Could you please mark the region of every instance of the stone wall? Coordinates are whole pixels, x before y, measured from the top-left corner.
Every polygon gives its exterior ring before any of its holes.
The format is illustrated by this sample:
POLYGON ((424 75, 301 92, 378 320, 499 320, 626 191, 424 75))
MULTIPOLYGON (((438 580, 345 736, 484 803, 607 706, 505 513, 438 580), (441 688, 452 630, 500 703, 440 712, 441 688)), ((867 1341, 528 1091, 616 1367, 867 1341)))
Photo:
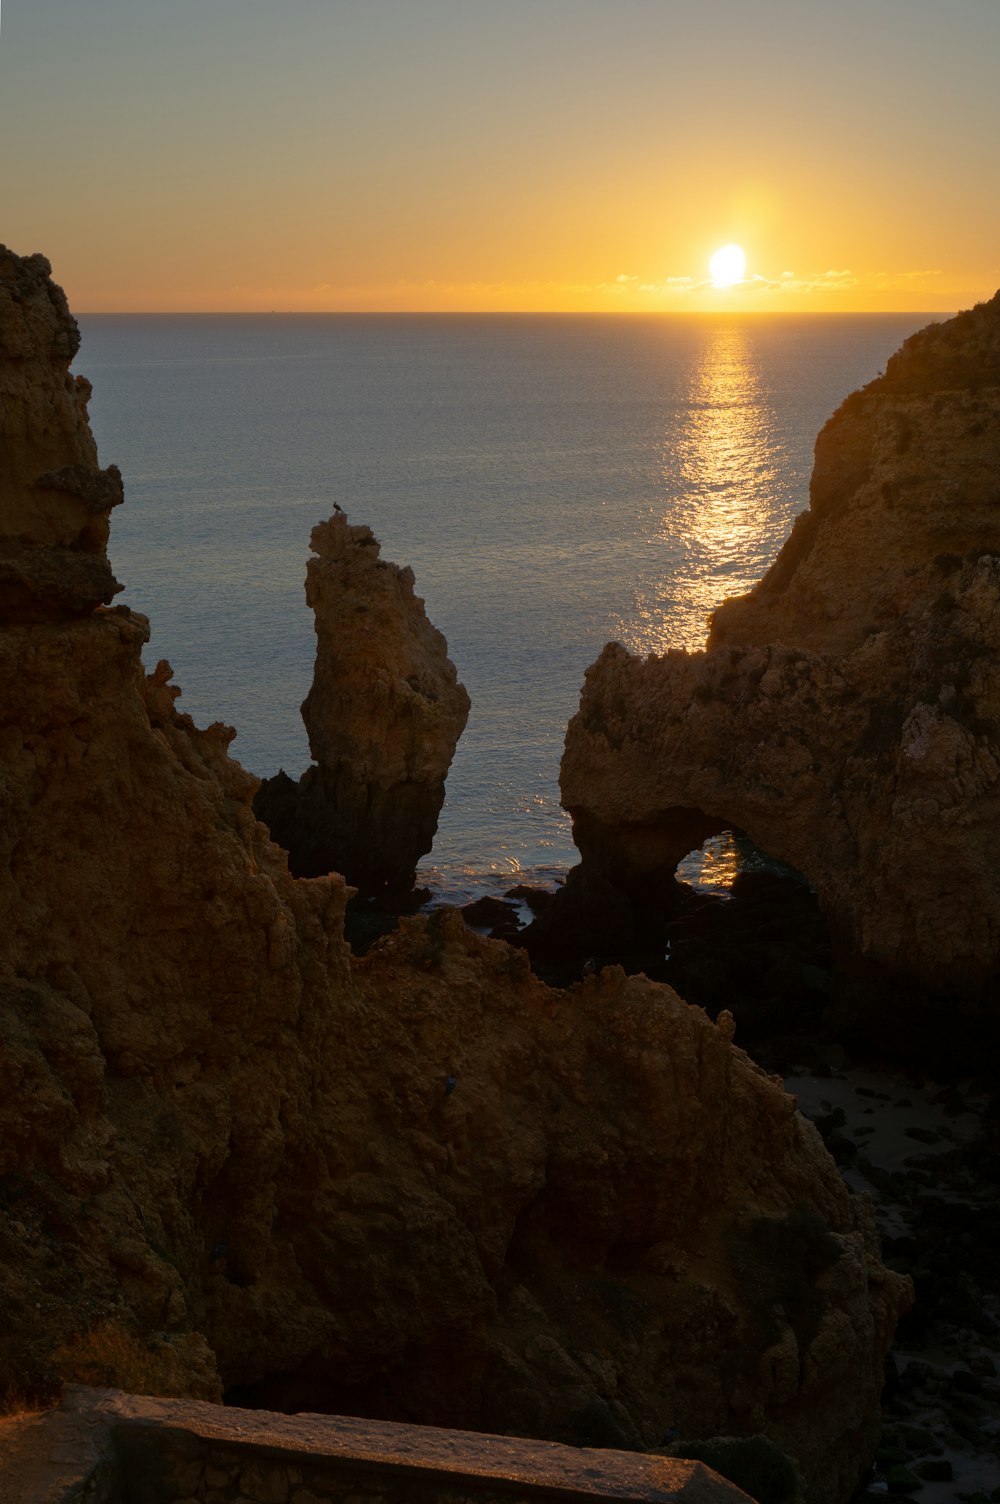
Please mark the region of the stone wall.
POLYGON ((6 1425, 0 1432, 0 1494, 5 1504, 295 1504, 523 1504, 546 1498, 588 1504, 604 1499, 646 1501, 650 1504, 747 1504, 748 1496, 701 1464, 645 1454, 572 1448, 550 1443, 333 1416, 287 1416, 75 1387, 69 1389, 61 1409, 6 1425))

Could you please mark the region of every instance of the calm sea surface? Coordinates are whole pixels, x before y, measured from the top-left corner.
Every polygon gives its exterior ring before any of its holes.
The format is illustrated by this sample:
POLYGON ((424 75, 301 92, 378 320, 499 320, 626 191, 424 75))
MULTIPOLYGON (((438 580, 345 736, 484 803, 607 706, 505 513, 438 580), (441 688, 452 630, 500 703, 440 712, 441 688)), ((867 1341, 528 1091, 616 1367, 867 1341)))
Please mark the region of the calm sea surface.
POLYGON ((575 710, 585 668, 611 638, 642 654, 703 645, 707 613, 725 596, 746 591, 770 563, 807 500, 814 435, 847 392, 875 376, 905 337, 937 316, 385 316, 349 315, 87 316, 80 319, 84 342, 74 367, 95 382, 90 414, 103 462, 121 465, 127 504, 112 515, 111 557, 127 603, 152 617, 147 663, 169 658, 187 711, 201 724, 220 719, 238 728, 233 754, 259 775, 303 772, 310 756, 298 709, 311 681, 314 638, 302 587, 310 529, 338 504, 379 536, 383 557, 412 567, 431 620, 441 629, 474 706, 450 775, 437 842, 421 876, 451 899, 505 886, 508 878, 547 879, 575 861, 568 820, 558 805, 558 768, 566 724, 575 710))

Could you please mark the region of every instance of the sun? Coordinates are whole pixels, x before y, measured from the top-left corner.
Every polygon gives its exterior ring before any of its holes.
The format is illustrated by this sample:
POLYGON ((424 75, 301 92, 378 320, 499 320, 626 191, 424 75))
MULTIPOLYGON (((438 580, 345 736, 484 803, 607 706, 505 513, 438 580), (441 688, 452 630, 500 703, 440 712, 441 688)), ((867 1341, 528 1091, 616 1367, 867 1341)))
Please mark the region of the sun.
POLYGON ((717 288, 723 289, 731 287, 744 279, 746 268, 746 254, 739 245, 730 243, 720 248, 710 257, 709 268, 713 285, 717 288))

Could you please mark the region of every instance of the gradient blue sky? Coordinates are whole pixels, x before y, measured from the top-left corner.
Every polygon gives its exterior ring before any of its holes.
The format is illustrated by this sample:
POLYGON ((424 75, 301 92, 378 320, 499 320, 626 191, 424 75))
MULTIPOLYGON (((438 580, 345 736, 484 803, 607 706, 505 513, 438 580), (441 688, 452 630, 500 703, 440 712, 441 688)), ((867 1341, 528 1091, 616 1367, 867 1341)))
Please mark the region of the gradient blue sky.
POLYGON ((1000 0, 698 0, 220 0, 5 0, 0 35, 0 239, 21 253, 44 250, 76 309, 733 308, 951 310, 991 295, 1000 283, 1000 0), (728 240, 747 249, 747 281, 725 292, 707 283, 707 256, 728 240))

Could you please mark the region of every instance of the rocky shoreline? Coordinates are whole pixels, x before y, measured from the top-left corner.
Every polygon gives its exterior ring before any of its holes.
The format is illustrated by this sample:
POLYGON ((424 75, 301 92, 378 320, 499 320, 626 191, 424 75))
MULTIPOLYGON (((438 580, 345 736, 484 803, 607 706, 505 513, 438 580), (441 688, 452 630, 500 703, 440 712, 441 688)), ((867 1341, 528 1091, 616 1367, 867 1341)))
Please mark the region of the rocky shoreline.
POLYGON ((721 830, 741 831, 762 850, 805 875, 828 922, 839 1005, 852 1010, 866 1037, 922 1030, 930 1040, 946 1015, 952 1034, 995 1050, 1000 958, 1000 892, 994 865, 1000 813, 1000 516, 996 480, 1000 443, 1000 293, 992 301, 911 337, 889 361, 884 374, 844 401, 818 436, 809 502, 772 566, 750 593, 715 610, 704 650, 638 657, 611 642, 586 674, 578 711, 568 727, 559 783, 581 859, 529 946, 546 962, 640 949, 662 953, 680 902, 674 871, 687 853, 721 830))
MULTIPOLYGON (((733 1011, 739 1040, 764 1069, 779 1072, 801 1111, 819 1130, 853 1194, 871 1197, 886 1263, 914 1281, 914 1305, 901 1319, 886 1365, 881 1438, 870 1475, 854 1497, 854 1504, 891 1498, 923 1504, 996 1504, 1000 1499, 1000 1104, 994 1072, 966 1048, 932 1048, 920 1034, 878 1050, 859 1035, 854 1020, 831 1006, 835 993, 829 932, 810 888, 798 878, 753 870, 735 874, 728 898, 689 889, 672 924, 666 953, 614 958, 671 983, 680 994, 715 1017, 726 1006, 733 1011)), ((523 943, 532 916, 546 911, 556 894, 520 885, 465 907, 466 923, 514 943, 523 943)), ((573 967, 552 968, 564 983, 573 967)))
POLYGON ((818 1125, 849 1186, 873 1197, 886 1262, 915 1281, 915 1304, 900 1322, 887 1364, 882 1436, 873 1473, 860 1499, 915 1498, 926 1504, 1000 1499, 1000 1267, 996 1255, 1000 1225, 1000 1102, 992 1081, 936 1082, 917 1072, 900 1073, 846 1062, 827 1076, 788 1077, 785 1086, 798 1098, 800 1109, 818 1125))
MULTIPOLYGON (((233 731, 199 728, 179 710, 170 664, 142 665, 147 620, 125 606, 110 607, 109 510, 123 498, 114 467, 101 471, 86 416, 89 382, 69 374, 79 332, 43 257, 18 258, 0 247, 0 1401, 49 1403, 65 1381, 721 1459, 728 1447, 775 1461, 810 1504, 845 1504, 879 1447, 911 1448, 901 1466, 938 1467, 955 1436, 985 1447, 995 1377, 980 1339, 993 1338, 989 1263, 981 1239, 993 1234, 977 1185, 994 1185, 992 1143, 963 1144, 952 1165, 943 1126, 897 1169, 883 1166, 837 1095, 859 1024, 857 1000, 846 1008, 855 875, 877 888, 885 860, 901 861, 908 829, 918 844, 902 903, 879 889, 875 930, 854 952, 883 977, 892 950, 879 926, 900 915, 903 946, 932 876, 926 838, 944 818, 950 854, 976 879, 931 916, 956 977, 976 980, 979 1015, 954 1014, 965 1042, 975 1038, 992 959, 988 934, 995 895, 978 863, 992 858, 995 566, 984 554, 889 575, 895 622, 865 638, 852 665, 797 650, 751 647, 635 664, 610 649, 588 678, 563 777, 584 864, 549 901, 515 890, 508 903, 533 924, 506 944, 477 934, 449 910, 407 916, 366 945, 352 942, 352 887, 329 862, 354 863, 363 904, 354 921, 413 905, 399 900, 435 822, 448 761, 468 706, 443 642, 423 616, 411 577, 339 516, 315 532, 310 576, 319 648, 309 724, 324 765, 278 792, 306 844, 321 825, 323 852, 288 853, 252 803, 259 786, 228 754, 233 731), (746 829, 720 792, 736 763, 706 756, 705 728, 752 752, 742 791, 774 840, 764 848, 797 864, 815 886, 830 931, 802 884, 739 878, 728 903, 693 897, 674 875, 677 859, 718 828, 746 829), (925 1294, 903 1337, 942 1340, 931 1309, 949 1309, 957 1340, 979 1344, 954 1379, 952 1358, 927 1355, 900 1365, 891 1432, 878 1414, 892 1334, 912 1302, 907 1275, 880 1258, 872 1204, 850 1192, 781 1079, 819 1081, 818 1118, 848 1171, 893 1188, 892 1258, 909 1262, 925 1294), (852 830, 863 861, 810 874, 810 847, 801 844, 819 798, 833 800, 827 831, 834 859, 852 830), (860 731, 864 756, 846 786, 824 764, 860 731), (803 762, 801 736, 819 725, 821 779, 803 762), (937 1416, 913 1409, 948 1382, 956 1400, 937 1416), (888 798, 893 821, 883 851, 870 818, 888 798), (805 718, 794 738, 780 728, 784 694, 805 718), (957 678, 952 658, 974 644, 973 672, 957 678), (929 577, 951 580, 952 594, 924 600, 929 577), (920 655, 943 622, 949 653, 920 655), (926 1421, 927 1454, 915 1455, 911 1432, 926 1421)), ((912 347, 903 370, 931 417, 939 394, 927 369, 969 375, 949 332, 912 347)), ((975 371, 991 373, 1000 304, 957 323, 975 371)), ((991 398, 944 399, 950 443, 957 407, 979 457, 994 441, 991 398)), ((883 412, 878 391, 847 407, 849 454, 883 412)), ((988 526, 978 469, 966 525, 988 526)), ((849 465, 839 500, 872 492, 849 465)), ((778 571, 764 593, 767 615, 789 577, 778 571)), ((790 553, 816 562, 807 524, 790 553)), ((837 450, 828 433, 821 512, 837 450)), ((933 433, 904 447, 933 459, 933 433)), ((902 1474, 874 1477, 904 1495, 902 1474)), ((929 968, 929 934, 913 952, 929 968)))

